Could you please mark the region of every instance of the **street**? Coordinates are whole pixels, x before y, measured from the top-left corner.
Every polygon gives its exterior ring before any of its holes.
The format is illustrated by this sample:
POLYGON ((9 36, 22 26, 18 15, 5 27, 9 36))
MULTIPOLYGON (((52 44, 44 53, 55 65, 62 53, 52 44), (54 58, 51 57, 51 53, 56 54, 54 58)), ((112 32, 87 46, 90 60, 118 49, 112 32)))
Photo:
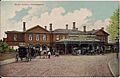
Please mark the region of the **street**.
POLYGON ((111 54, 99 55, 91 55, 93 56, 87 55, 74 56, 70 55, 63 55, 58 57, 52 56, 51 59, 40 59, 39 56, 34 59, 31 60, 33 61, 27 62, 23 62, 19 61, 18 63, 13 63, 5 65, 2 65, 1 68, 0 74, 3 76, 34 76, 47 77, 45 76, 54 77, 58 76, 61 77, 65 76, 69 77, 73 76, 71 77, 89 77, 87 76, 92 77, 111 77, 112 75, 108 67, 108 63, 111 59, 116 58, 116 57, 115 53, 109 53, 111 54))

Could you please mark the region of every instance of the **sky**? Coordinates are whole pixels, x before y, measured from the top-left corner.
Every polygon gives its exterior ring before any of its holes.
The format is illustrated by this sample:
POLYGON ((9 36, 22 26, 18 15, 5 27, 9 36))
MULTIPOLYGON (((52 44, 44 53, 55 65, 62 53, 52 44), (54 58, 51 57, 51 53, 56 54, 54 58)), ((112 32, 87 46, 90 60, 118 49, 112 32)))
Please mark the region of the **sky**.
POLYGON ((86 25, 88 31, 89 30, 95 29, 99 29, 103 26, 106 32, 106 29, 109 24, 110 18, 113 14, 113 13, 118 7, 118 2, 116 1, 1 1, 1 7, 0 5, 1 11, 1 15, 0 38, 1 39, 6 36, 4 32, 6 31, 10 31, 14 30, 18 31, 22 31, 23 28, 22 27, 23 22, 26 22, 26 29, 28 29, 37 25, 39 25, 42 27, 47 26, 48 31, 49 29, 49 24, 52 23, 53 25, 53 29, 64 28, 66 28, 65 25, 68 24, 68 28, 71 29, 72 29, 73 24, 71 23, 76 22, 76 27, 80 30, 82 31, 83 30, 83 26, 86 25))

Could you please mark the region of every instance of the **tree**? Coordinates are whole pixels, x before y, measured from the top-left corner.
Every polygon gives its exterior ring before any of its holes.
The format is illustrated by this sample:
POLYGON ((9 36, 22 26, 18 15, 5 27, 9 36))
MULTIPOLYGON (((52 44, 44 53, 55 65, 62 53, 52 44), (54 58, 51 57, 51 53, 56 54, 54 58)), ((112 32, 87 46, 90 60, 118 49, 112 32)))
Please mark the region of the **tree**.
POLYGON ((119 9, 116 9, 114 13, 112 14, 114 15, 110 17, 110 23, 108 27, 107 28, 108 33, 109 31, 110 36, 110 40, 113 42, 115 42, 115 39, 118 38, 119 28, 119 9))
POLYGON ((3 53, 7 51, 9 47, 7 43, 3 42, 0 44, 0 53, 3 53))

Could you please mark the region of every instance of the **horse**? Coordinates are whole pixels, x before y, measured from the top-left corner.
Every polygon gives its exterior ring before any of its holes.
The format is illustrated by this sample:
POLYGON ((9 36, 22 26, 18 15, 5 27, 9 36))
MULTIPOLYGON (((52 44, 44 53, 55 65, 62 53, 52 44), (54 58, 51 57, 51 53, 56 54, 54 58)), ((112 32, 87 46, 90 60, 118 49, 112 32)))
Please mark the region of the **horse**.
POLYGON ((39 55, 40 55, 40 58, 47 58, 48 55, 46 50, 42 50, 44 51, 41 51, 39 55))

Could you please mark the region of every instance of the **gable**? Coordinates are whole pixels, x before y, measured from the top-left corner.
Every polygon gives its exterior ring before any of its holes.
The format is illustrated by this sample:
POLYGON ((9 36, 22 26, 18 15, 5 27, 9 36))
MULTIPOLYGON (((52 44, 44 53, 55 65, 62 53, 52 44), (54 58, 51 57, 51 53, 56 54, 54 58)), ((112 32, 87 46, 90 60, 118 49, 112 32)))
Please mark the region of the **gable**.
POLYGON ((30 32, 37 33, 48 33, 49 31, 45 29, 38 25, 34 27, 27 30, 26 32, 30 32))
POLYGON ((103 30, 100 30, 95 33, 97 35, 110 35, 108 33, 103 30))

